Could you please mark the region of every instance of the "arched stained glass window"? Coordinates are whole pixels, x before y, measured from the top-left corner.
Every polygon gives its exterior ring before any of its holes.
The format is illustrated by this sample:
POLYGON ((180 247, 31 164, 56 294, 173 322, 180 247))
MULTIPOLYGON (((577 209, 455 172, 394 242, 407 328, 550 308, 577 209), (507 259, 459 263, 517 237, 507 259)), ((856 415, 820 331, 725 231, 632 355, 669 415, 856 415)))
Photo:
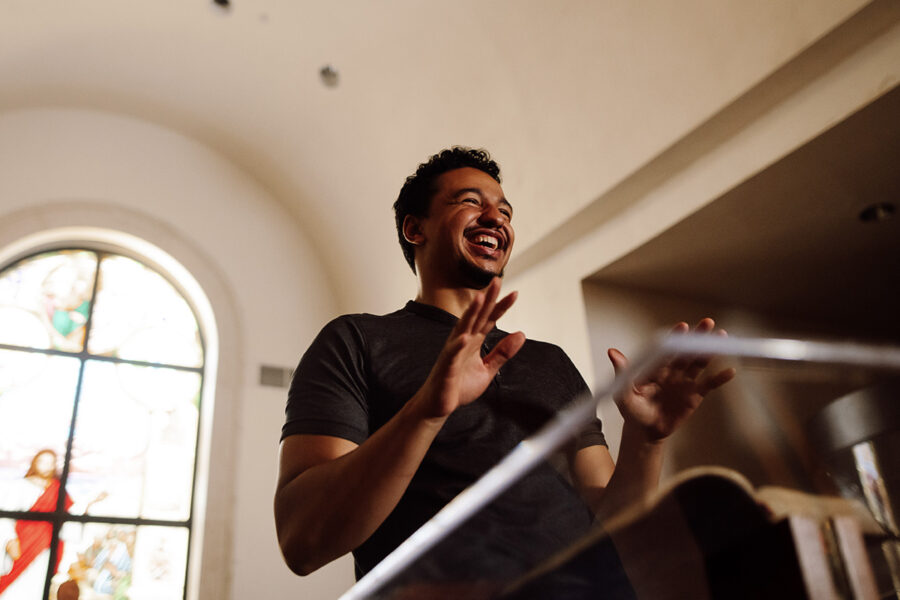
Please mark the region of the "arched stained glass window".
POLYGON ((27 257, 0 271, 0 559, 0 600, 71 599, 185 599, 205 345, 195 316, 182 294, 162 274, 124 255, 86 249, 64 249, 27 257))

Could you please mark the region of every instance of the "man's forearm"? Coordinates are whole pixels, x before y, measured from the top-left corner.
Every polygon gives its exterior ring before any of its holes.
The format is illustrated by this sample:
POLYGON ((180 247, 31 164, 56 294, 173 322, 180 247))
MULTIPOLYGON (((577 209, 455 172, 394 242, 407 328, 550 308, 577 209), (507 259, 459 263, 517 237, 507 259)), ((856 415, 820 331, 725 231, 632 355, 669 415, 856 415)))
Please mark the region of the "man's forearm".
POLYGON ((289 567, 299 574, 307 574, 359 546, 380 526, 399 501, 445 419, 427 419, 420 416, 418 395, 407 403, 401 411, 360 446, 340 457, 309 468, 290 480, 280 484, 275 497, 275 513, 279 542, 289 567))
POLYGON ((629 426, 627 422, 623 428, 621 444, 615 470, 606 488, 593 507, 595 514, 601 518, 609 518, 621 510, 656 490, 659 481, 663 460, 664 444, 662 440, 650 441, 636 428, 629 426))

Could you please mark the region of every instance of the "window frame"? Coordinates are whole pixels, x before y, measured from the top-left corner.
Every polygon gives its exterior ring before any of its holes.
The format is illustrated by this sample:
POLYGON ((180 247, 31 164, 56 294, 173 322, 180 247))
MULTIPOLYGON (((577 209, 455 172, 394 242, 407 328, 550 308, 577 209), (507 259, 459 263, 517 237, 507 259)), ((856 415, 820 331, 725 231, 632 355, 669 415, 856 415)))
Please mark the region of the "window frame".
POLYGON ((64 523, 96 523, 105 525, 154 526, 187 529, 186 559, 184 566, 184 600, 194 596, 190 588, 193 582, 191 576, 192 561, 201 559, 195 556, 194 538, 197 534, 195 517, 202 436, 204 425, 204 404, 208 374, 208 349, 204 321, 190 294, 168 271, 148 258, 121 246, 102 242, 60 242, 42 245, 10 257, 0 266, 1 275, 20 263, 45 254, 64 251, 84 251, 93 253, 97 256, 90 302, 81 351, 76 352, 52 348, 40 349, 0 343, 0 350, 20 351, 79 359, 79 367, 71 418, 59 478, 60 485, 55 510, 50 512, 11 511, 0 509, 0 518, 6 519, 50 522, 52 527, 48 564, 42 599, 49 599, 55 572, 51 572, 51 566, 56 562, 61 529, 64 523), (187 518, 183 520, 153 519, 70 514, 64 509, 66 484, 68 480, 74 435, 84 378, 85 367, 88 360, 145 367, 167 368, 199 374, 200 380, 197 408, 197 425, 194 437, 194 452, 192 470, 190 504, 187 518), (121 256, 135 261, 163 278, 188 305, 197 327, 202 357, 199 366, 194 367, 97 355, 88 352, 88 344, 98 288, 102 261, 106 256, 121 256))

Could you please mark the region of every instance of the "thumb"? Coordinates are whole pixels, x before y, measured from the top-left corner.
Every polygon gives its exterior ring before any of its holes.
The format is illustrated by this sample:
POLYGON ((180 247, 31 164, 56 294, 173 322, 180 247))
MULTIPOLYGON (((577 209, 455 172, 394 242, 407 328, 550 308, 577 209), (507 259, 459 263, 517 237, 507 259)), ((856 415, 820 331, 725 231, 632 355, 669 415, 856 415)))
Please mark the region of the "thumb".
POLYGON ((628 361, 624 354, 616 348, 608 348, 608 356, 613 366, 615 374, 617 375, 628 366, 628 361))
POLYGON ((526 337, 521 331, 508 335, 500 341, 484 359, 484 363, 494 374, 510 359, 519 351, 524 344, 526 337))

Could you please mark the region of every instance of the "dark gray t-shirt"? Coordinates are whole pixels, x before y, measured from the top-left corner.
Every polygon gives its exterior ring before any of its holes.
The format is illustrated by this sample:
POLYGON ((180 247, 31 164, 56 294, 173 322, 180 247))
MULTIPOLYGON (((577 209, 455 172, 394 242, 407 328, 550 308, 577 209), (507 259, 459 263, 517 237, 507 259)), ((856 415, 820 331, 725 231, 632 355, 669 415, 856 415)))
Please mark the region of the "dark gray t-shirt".
MULTIPOLYGON (((457 319, 453 315, 435 307, 410 301, 403 309, 384 316, 362 314, 342 316, 326 325, 301 359, 290 387, 282 438, 299 433, 338 436, 359 444, 396 414, 403 405, 422 386, 457 319)), ((555 345, 528 340, 518 354, 505 364, 480 399, 453 412, 437 436, 396 508, 372 536, 354 551, 358 576, 362 576, 451 500, 576 397, 589 392, 585 382, 563 351, 555 345)), ((591 515, 562 473, 547 464, 537 468, 473 519, 479 531, 494 538, 492 544, 517 552, 537 552, 546 557, 554 547, 561 547, 591 526, 591 515)), ((578 447, 606 444, 599 420, 579 437, 578 447)), ((488 352, 506 333, 495 328, 486 338, 483 353, 488 352)), ((507 557, 503 559, 527 567, 533 556, 507 557)), ((493 564, 492 575, 507 567, 493 564)), ((462 567, 470 574, 472 565, 462 567)), ((489 566, 492 561, 477 561, 489 566)))

